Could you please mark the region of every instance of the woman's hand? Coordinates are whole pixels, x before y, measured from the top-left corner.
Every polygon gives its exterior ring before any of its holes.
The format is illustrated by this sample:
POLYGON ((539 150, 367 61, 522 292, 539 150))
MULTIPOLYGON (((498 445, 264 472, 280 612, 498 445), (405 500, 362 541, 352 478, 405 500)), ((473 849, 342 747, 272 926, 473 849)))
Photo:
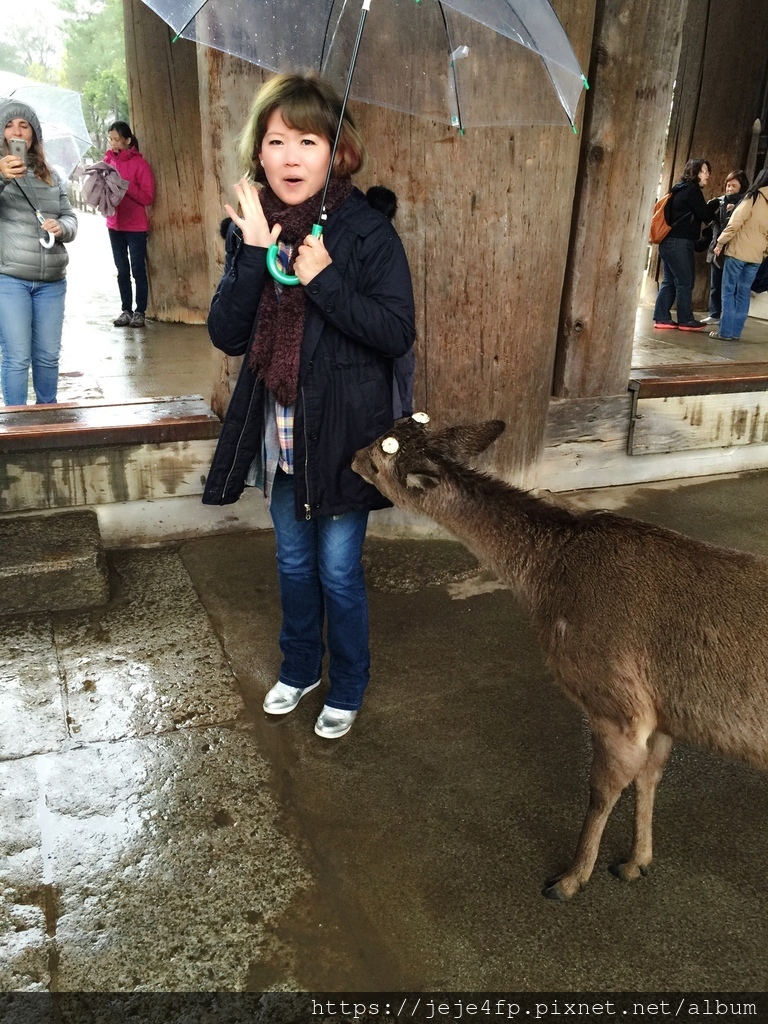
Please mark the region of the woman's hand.
POLYGON ((308 235, 298 249, 298 253, 293 263, 293 269, 301 284, 305 286, 326 267, 330 265, 332 261, 321 236, 308 235))
POLYGON ((259 189, 245 178, 242 178, 234 187, 240 210, 240 215, 229 204, 225 204, 225 210, 236 225, 240 228, 245 244, 267 248, 277 242, 282 228, 278 223, 270 230, 260 202, 259 189))
POLYGON ((715 256, 719 256, 721 254, 723 247, 722 245, 717 245, 714 249, 713 251, 715 256))
POLYGON ((0 173, 7 179, 22 177, 26 174, 26 164, 17 156, 9 154, 0 159, 0 173))
POLYGON ((49 232, 57 238, 61 237, 63 231, 62 226, 58 221, 52 218, 48 218, 41 223, 42 230, 49 232))

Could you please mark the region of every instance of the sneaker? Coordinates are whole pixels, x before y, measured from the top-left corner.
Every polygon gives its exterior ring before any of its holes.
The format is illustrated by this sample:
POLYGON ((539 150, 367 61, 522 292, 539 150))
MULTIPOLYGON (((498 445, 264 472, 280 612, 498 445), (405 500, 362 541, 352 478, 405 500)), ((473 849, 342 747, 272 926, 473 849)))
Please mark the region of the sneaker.
POLYGON ((297 706, 302 697, 320 685, 321 679, 316 682, 304 688, 291 686, 279 681, 268 691, 263 702, 263 710, 269 714, 280 715, 289 713, 297 706))
POLYGON ((732 337, 722 335, 717 331, 709 332, 709 337, 715 339, 720 340, 737 341, 741 339, 732 337))
POLYGON ((134 312, 130 318, 129 326, 133 328, 141 328, 145 327, 145 317, 143 313, 139 312, 134 312))
POLYGON ((656 330, 677 329, 678 325, 674 322, 665 322, 661 321, 654 323, 654 329, 656 330))
POLYGON ((350 730, 358 712, 354 710, 343 710, 324 705, 316 721, 314 730, 317 735, 328 739, 334 739, 342 737, 350 730))
POLYGON ((705 322, 696 320, 685 323, 678 323, 678 329, 682 331, 700 331, 704 330, 706 326, 705 322))
POLYGON ((712 325, 719 323, 720 319, 719 315, 717 316, 713 315, 709 315, 701 322, 712 325))
POLYGON ((131 325, 132 316, 131 312, 123 310, 118 318, 113 321, 113 325, 117 327, 125 327, 131 325))

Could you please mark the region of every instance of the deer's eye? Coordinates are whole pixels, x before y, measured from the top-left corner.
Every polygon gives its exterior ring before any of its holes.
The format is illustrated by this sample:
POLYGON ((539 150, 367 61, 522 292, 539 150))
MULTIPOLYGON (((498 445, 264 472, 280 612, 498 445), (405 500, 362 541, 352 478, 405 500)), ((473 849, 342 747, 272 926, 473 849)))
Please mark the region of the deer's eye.
POLYGON ((382 451, 388 454, 395 454, 399 449, 399 443, 396 438, 390 436, 383 439, 381 443, 382 451))

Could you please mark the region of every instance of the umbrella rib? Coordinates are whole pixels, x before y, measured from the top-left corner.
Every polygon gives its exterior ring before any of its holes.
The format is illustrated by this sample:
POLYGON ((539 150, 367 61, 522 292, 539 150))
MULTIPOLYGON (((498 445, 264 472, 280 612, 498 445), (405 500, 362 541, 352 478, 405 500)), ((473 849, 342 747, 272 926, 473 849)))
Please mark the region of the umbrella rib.
POLYGON ((207 4, 210 0, 203 0, 203 3, 199 5, 197 9, 195 10, 187 21, 176 34, 172 41, 175 43, 181 38, 183 33, 207 4))
POLYGON ((438 6, 440 10, 443 21, 448 46, 450 61, 450 71, 453 81, 453 88, 456 105, 459 131, 463 133, 464 129, 456 70, 455 63, 453 56, 454 49, 450 31, 444 8, 444 4, 438 0, 438 6))

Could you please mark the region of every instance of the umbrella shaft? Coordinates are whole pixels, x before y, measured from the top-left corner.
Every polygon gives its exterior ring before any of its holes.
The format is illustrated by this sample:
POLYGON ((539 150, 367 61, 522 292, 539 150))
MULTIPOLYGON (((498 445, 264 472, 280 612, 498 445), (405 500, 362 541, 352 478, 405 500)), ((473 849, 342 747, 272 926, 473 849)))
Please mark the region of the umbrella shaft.
POLYGON ((358 53, 367 14, 372 0, 363 0, 361 14, 348 72, 335 139, 332 146, 329 166, 321 199, 317 223, 322 224, 324 217, 324 209, 327 192, 331 179, 337 150, 343 125, 343 119, 347 104, 358 53))

